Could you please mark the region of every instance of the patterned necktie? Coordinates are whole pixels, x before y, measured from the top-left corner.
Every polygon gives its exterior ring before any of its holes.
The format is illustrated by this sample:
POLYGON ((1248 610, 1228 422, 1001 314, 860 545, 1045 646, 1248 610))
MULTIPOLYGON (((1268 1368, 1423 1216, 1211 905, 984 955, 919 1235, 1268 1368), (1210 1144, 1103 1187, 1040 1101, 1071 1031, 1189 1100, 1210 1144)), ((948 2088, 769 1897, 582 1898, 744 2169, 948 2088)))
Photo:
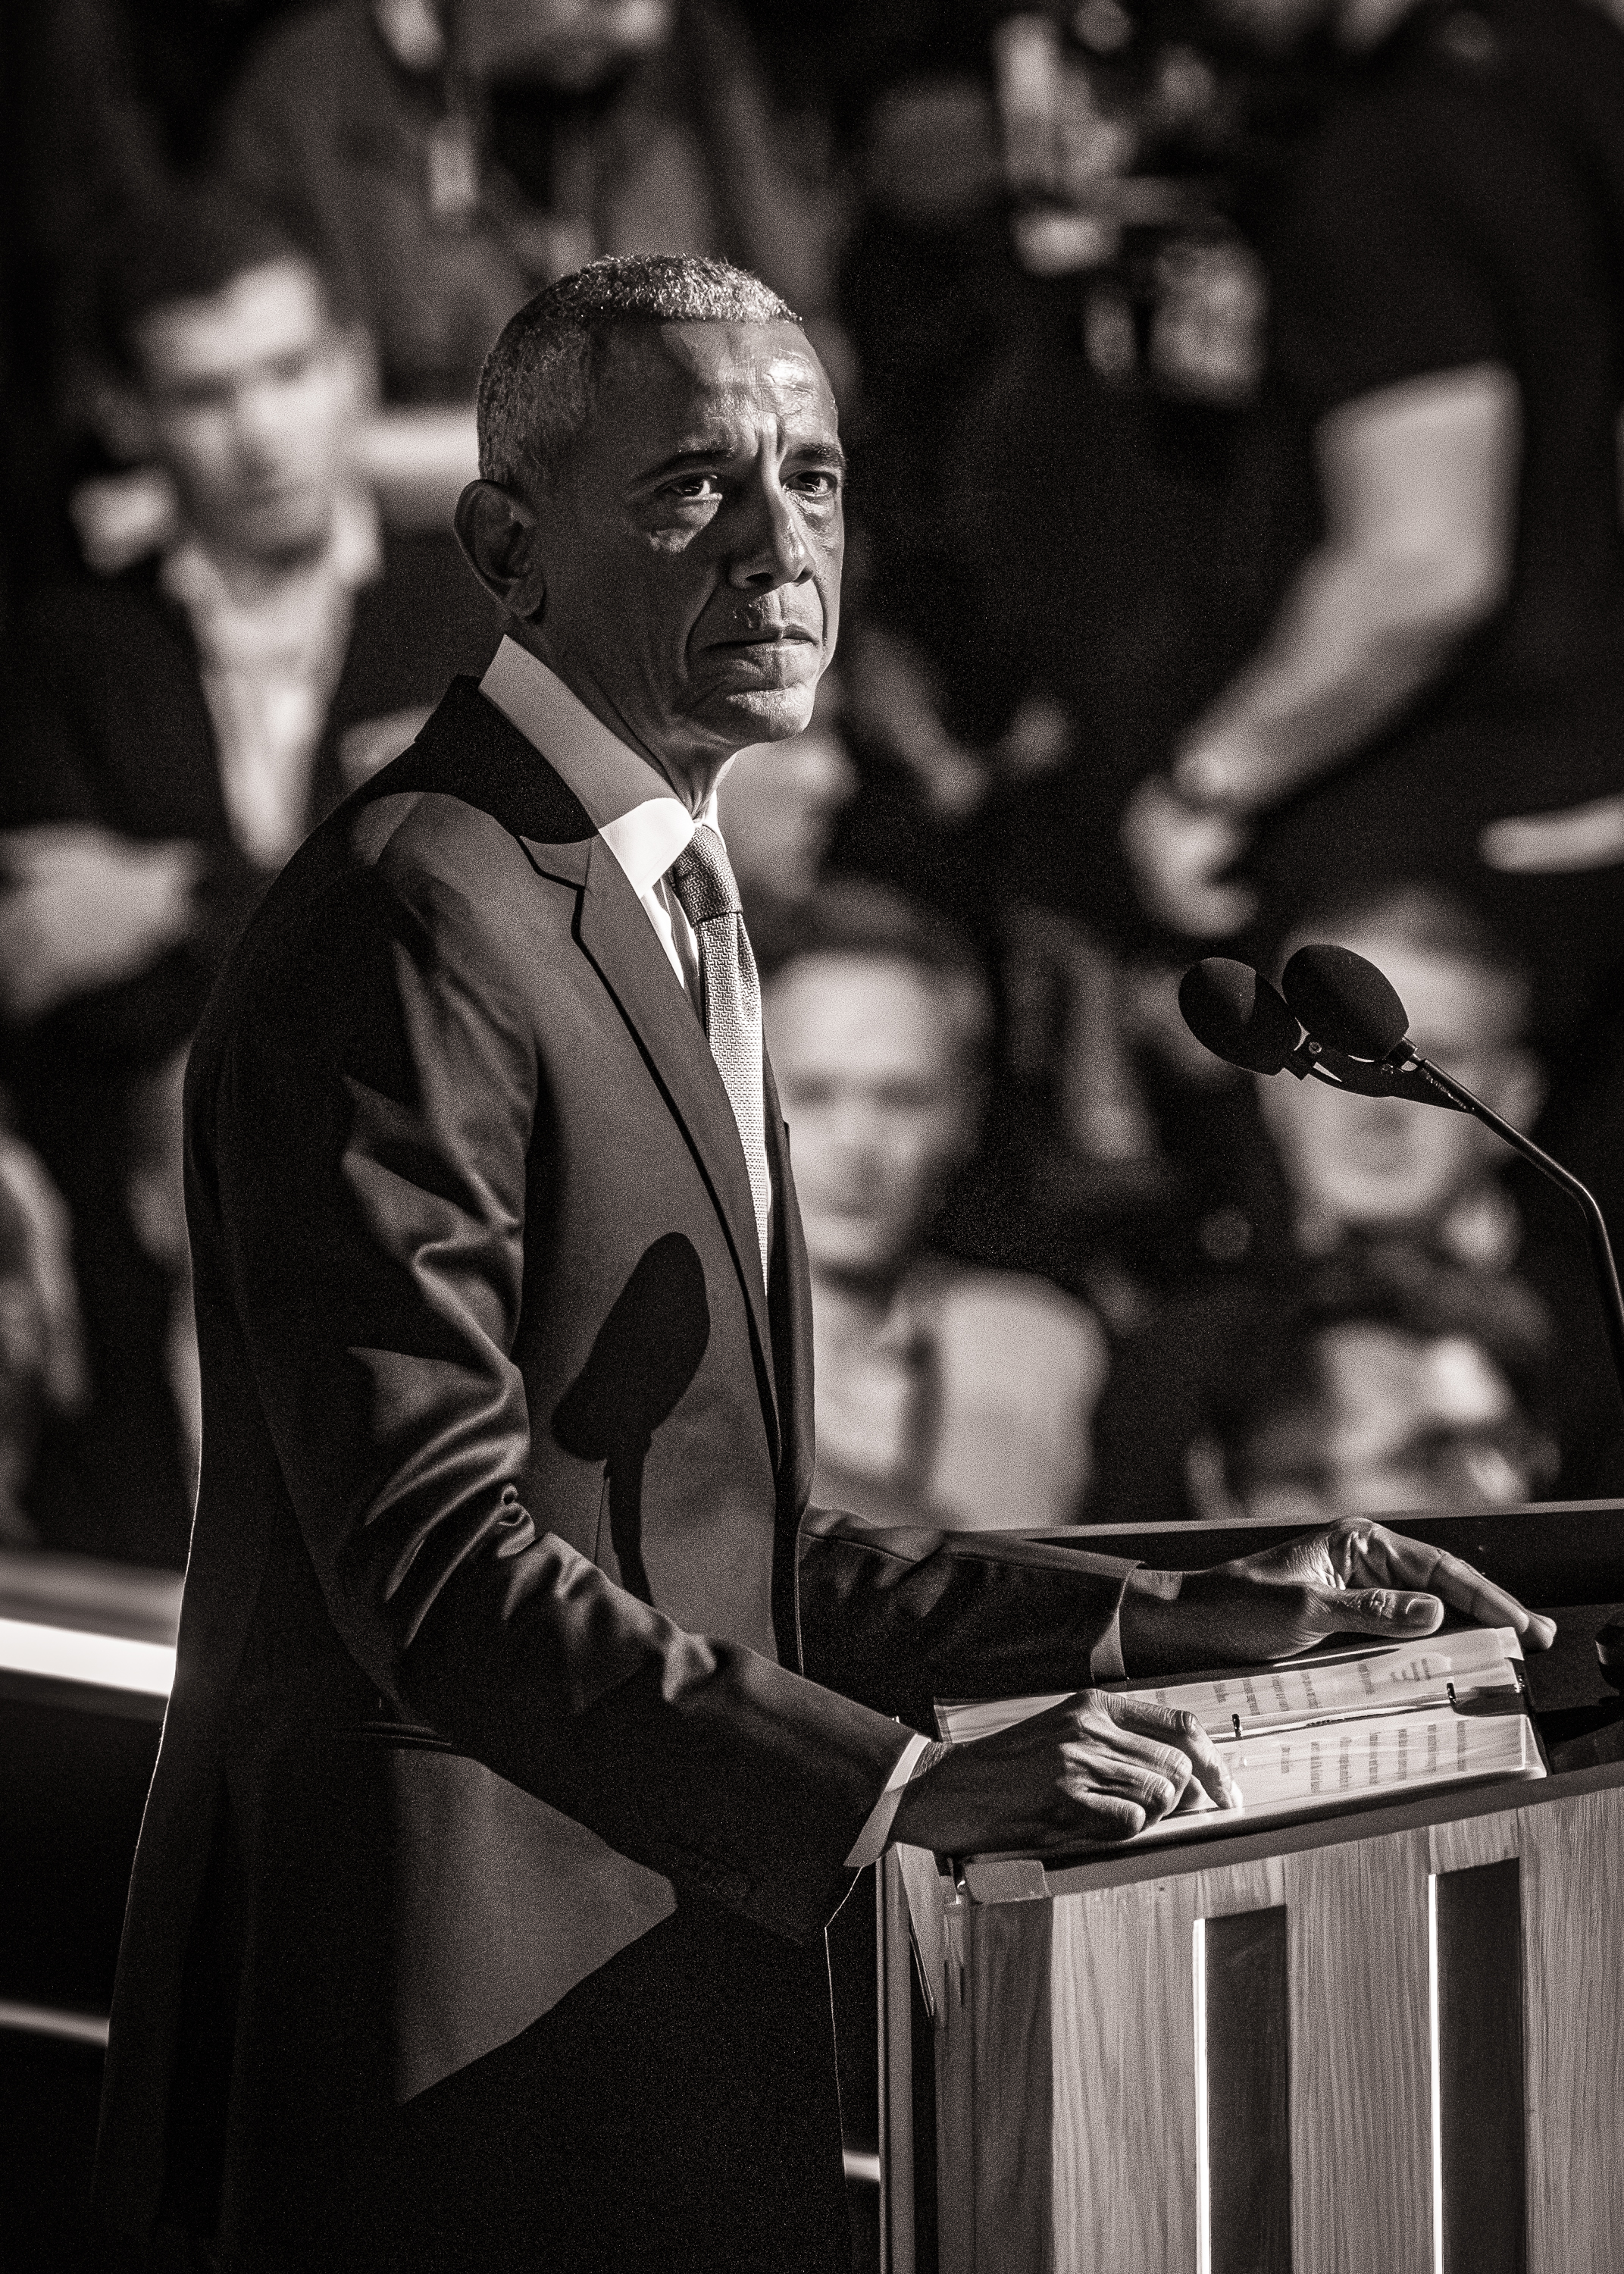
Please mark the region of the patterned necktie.
POLYGON ((756 962, 743 923, 738 887, 723 841, 712 826, 701 823, 689 846, 667 871, 680 905, 696 935, 703 992, 704 1021, 710 1049, 730 1100, 742 1145, 754 1205, 765 1284, 767 1277, 771 1213, 771 1186, 766 1152, 761 997, 756 962))

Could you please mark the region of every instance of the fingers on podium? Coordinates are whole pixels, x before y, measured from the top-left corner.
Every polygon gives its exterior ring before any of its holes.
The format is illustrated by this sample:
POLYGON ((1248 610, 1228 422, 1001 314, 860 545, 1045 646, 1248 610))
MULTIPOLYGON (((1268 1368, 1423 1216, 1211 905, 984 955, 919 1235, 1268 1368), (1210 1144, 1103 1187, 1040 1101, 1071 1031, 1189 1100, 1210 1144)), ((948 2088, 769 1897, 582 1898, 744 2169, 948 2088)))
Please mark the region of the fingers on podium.
POLYGON ((1214 1803, 1222 1807, 1238 1805, 1239 1796, 1217 1746, 1195 1714, 1159 1704, 1156 1700, 1116 1696, 1109 1701, 1113 1718, 1125 1728, 1147 1736, 1169 1738, 1193 1770, 1195 1778, 1214 1803))
POLYGON ((1357 1528, 1365 1535, 1356 1546, 1372 1577, 1384 1578, 1393 1585, 1421 1588, 1439 1597, 1449 1608, 1486 1626, 1508 1626, 1537 1651, 1549 1647, 1556 1630, 1553 1620, 1527 1609, 1517 1599, 1459 1557, 1372 1524, 1357 1528))

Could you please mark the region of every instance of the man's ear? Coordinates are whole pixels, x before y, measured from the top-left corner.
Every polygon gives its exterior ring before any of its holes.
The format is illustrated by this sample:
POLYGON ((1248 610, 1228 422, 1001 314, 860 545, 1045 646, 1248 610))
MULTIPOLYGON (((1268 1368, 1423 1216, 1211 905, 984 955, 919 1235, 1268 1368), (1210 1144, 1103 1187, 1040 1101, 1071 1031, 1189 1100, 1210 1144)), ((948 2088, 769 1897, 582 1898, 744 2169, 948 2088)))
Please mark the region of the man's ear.
POLYGON ((520 621, 538 621, 545 604, 545 576, 541 559, 538 517, 533 507, 522 495, 488 480, 477 479, 462 489, 454 516, 458 541, 476 576, 500 606, 520 621))

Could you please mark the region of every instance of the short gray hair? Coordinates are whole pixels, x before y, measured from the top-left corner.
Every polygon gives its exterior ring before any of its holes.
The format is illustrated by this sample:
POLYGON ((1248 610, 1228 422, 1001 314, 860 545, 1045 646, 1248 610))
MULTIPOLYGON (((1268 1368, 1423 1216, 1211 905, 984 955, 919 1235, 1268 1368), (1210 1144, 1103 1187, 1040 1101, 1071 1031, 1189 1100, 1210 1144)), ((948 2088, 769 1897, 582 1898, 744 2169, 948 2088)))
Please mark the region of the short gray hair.
POLYGON ((614 327, 632 322, 798 323, 801 320, 779 297, 754 275, 717 259, 663 254, 605 257, 547 286, 509 320, 485 359, 478 386, 477 412, 481 478, 504 486, 544 488, 588 420, 606 342, 614 327))

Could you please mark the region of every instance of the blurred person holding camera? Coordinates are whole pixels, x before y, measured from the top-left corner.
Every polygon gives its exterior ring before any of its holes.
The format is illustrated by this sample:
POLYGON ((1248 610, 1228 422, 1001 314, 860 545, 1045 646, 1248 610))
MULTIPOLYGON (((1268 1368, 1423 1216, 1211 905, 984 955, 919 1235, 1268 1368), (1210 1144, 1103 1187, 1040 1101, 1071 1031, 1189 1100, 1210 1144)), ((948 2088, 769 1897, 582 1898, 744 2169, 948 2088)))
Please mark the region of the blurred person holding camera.
POLYGON ((285 215, 316 251, 366 327, 381 397, 369 425, 368 457, 396 513, 423 524, 444 521, 477 468, 473 403, 481 361, 504 324, 536 290, 599 254, 652 252, 720 255, 756 269, 815 321, 829 301, 830 218, 816 154, 777 112, 746 21, 731 0, 325 0, 267 28, 223 104, 214 149, 217 163, 246 192, 285 215))

